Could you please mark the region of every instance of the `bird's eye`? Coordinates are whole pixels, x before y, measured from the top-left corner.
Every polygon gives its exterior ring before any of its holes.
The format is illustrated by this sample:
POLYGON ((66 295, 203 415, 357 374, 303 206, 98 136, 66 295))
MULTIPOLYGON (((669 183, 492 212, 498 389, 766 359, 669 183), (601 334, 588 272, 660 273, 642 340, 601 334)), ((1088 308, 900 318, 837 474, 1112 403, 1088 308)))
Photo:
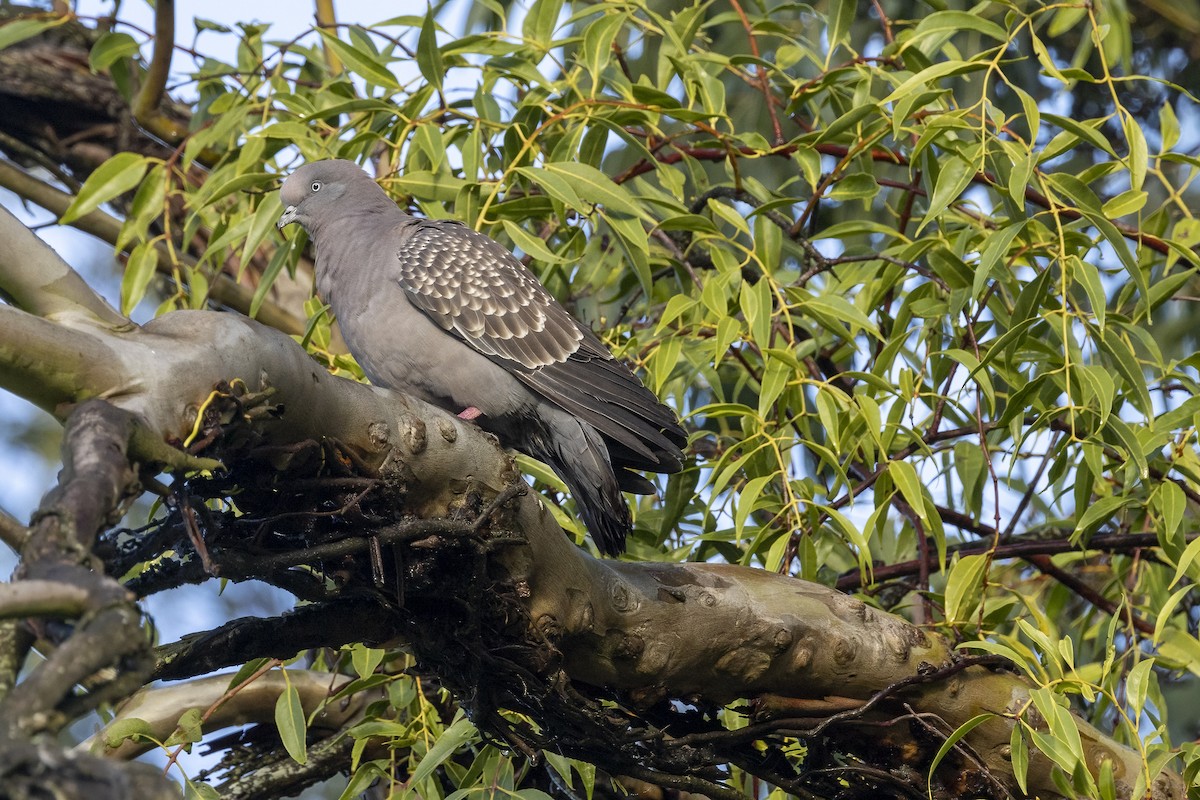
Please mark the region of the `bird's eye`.
POLYGON ((319 181, 314 181, 311 185, 311 191, 316 192, 320 190, 323 184, 319 181))

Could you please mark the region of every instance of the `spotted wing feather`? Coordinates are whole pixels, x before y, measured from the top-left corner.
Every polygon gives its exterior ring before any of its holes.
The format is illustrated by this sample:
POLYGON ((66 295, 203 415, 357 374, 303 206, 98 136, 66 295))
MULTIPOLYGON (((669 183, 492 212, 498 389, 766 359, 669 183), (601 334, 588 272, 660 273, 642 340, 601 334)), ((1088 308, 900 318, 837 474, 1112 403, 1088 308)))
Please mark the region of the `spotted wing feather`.
POLYGON ((539 282, 509 251, 485 236, 455 221, 411 219, 397 256, 400 265, 399 280, 412 302, 447 331, 452 331, 485 356, 504 358, 530 370, 565 361, 580 346, 585 334, 539 282))

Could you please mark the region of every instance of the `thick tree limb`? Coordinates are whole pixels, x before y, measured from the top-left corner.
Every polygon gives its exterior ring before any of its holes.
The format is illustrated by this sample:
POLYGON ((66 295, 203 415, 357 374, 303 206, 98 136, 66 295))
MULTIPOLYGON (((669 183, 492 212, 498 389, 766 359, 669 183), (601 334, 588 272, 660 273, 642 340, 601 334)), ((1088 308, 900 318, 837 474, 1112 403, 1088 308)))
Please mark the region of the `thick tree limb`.
MULTIPOLYGON (((8 163, 0 161, 0 185, 60 217, 74 200, 72 196, 38 180, 8 163)), ((213 277, 208 296, 215 302, 244 313, 249 313, 255 290, 240 284, 222 273, 213 277)), ((123 224, 119 219, 101 210, 96 210, 74 221, 71 225, 115 246, 123 224)), ((271 303, 263 303, 259 310, 257 318, 264 323, 288 333, 303 333, 304 321, 285 309, 271 303)), ((172 254, 165 244, 158 242, 155 247, 161 272, 169 272, 172 254)), ((176 256, 183 264, 192 265, 196 260, 178 252, 176 256)), ((26 232, 26 238, 38 239, 26 232)))
POLYGON ((0 263, 13 266, 0 273, 0 295, 28 312, 50 318, 69 313, 90 313, 99 323, 115 327, 128 327, 129 321, 110 306, 40 238, 32 235, 8 209, 0 208, 0 263))
POLYGON ((279 617, 264 619, 250 617, 234 620, 214 630, 187 636, 178 641, 156 648, 155 680, 179 680, 263 657, 288 658, 303 650, 362 642, 376 644, 394 639, 399 633, 398 627, 381 605, 367 598, 347 598, 318 605, 301 606, 279 617))

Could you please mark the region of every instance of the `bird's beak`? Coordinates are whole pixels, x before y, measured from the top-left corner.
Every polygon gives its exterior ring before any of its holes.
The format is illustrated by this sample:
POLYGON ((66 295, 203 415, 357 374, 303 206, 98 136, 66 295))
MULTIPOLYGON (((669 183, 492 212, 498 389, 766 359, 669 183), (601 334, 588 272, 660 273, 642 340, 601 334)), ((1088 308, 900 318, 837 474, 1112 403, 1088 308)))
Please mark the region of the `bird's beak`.
POLYGON ((297 211, 296 206, 290 205, 286 207, 284 212, 278 221, 277 226, 280 229, 296 221, 297 211))

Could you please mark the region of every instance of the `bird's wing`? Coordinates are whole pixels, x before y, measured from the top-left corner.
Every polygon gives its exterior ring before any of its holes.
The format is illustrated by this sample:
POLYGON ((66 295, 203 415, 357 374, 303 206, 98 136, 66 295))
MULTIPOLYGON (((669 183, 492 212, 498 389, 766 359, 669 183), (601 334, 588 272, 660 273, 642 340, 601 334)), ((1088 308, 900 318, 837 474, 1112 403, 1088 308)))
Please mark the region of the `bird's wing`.
POLYGON ((529 271, 510 252, 486 236, 454 221, 413 219, 406 224, 396 255, 400 267, 399 282, 412 302, 445 330, 452 332, 486 356, 514 362, 512 367, 532 370, 566 360, 586 338, 586 334, 529 271))

